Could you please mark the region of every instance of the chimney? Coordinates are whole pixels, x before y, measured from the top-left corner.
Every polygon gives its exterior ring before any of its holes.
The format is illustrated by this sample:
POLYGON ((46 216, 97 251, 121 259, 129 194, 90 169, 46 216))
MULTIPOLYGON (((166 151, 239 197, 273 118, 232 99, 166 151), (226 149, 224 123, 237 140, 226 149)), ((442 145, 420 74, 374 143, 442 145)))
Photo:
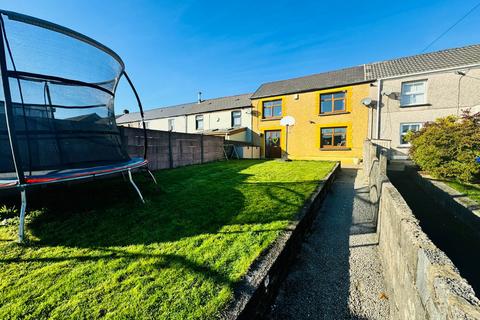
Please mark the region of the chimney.
POLYGON ((129 114, 129 110, 128 109, 124 109, 123 112, 125 114, 129 114))
POLYGON ((201 95, 202 97, 202 92, 199 91, 198 94, 198 99, 197 103, 199 104, 203 101, 201 95))

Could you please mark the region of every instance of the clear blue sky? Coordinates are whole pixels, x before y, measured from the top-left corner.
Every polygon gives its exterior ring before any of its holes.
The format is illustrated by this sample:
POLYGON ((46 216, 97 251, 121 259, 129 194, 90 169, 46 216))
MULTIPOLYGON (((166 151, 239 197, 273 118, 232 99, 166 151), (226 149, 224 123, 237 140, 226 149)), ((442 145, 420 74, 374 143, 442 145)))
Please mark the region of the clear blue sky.
MULTIPOLYGON (((116 51, 125 60, 126 68, 136 85, 146 109, 193 101, 200 89, 206 98, 252 92, 262 83, 306 75, 371 62, 420 53, 422 49, 475 5, 479 0, 449 1, 331 1, 222 1, 96 0, 41 0, 0 0, 0 8, 39 17, 68 27, 92 37, 116 51)), ((433 46, 428 51, 480 43, 480 7, 433 46)), ((126 107, 135 112, 134 100, 122 84, 117 99, 117 112, 126 107)))

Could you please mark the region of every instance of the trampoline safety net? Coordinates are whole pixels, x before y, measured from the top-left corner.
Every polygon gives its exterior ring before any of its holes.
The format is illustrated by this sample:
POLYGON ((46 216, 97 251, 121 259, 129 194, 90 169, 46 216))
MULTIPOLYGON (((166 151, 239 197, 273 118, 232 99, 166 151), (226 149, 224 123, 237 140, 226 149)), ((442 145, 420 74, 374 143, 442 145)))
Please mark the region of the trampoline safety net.
POLYGON ((2 13, 0 22, 2 33, 4 68, 1 76, 5 83, 1 83, 0 108, 0 172, 2 178, 16 177, 10 141, 14 141, 21 164, 17 162, 17 166, 27 175, 32 176, 48 172, 113 164, 130 160, 123 146, 115 120, 114 107, 114 95, 118 82, 124 71, 123 61, 113 52, 94 41, 72 31, 53 24, 42 24, 35 20, 29 20, 22 16, 2 13), (10 123, 7 119, 10 112, 10 123))

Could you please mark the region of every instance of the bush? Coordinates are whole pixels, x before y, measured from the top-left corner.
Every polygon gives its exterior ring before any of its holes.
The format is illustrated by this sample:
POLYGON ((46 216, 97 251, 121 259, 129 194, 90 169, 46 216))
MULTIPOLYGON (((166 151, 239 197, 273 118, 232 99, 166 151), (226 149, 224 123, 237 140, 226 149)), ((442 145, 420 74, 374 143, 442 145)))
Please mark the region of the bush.
POLYGON ((412 160, 424 170, 438 178, 442 178, 458 180, 464 182, 477 182, 480 178, 480 164, 476 163, 476 159, 480 154, 480 113, 473 114, 469 111, 465 111, 461 117, 451 116, 437 119, 436 121, 425 124, 421 130, 415 133, 411 132, 407 134, 407 139, 411 144, 410 153, 412 160))

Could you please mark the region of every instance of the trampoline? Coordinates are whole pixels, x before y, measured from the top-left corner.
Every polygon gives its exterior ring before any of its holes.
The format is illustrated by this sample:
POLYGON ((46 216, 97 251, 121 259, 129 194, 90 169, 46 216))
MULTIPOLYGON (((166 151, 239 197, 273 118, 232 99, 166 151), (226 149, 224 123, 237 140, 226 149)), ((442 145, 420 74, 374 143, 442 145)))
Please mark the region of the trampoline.
POLYGON ((113 51, 95 40, 62 26, 22 14, 0 10, 0 69, 1 73, 0 98, 0 189, 17 188, 21 195, 19 242, 24 240, 24 222, 27 203, 26 190, 32 186, 84 179, 118 173, 128 173, 129 180, 143 202, 142 194, 132 179, 132 169, 145 169, 156 182, 147 165, 147 138, 141 101, 120 57, 113 51), (122 77, 126 79, 136 98, 142 119, 144 134, 144 158, 132 158, 128 155, 115 120, 114 105, 115 92, 119 81, 122 77))

